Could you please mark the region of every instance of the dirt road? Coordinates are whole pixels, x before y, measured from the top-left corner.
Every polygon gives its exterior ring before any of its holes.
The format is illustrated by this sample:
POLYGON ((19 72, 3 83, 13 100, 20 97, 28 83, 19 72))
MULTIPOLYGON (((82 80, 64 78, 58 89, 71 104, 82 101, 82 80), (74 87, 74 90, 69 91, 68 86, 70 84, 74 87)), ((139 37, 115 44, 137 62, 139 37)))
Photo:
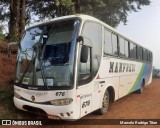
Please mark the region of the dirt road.
POLYGON ((105 115, 101 116, 96 116, 95 114, 91 114, 85 117, 84 118, 108 119, 160 119, 160 79, 154 79, 151 85, 145 87, 144 92, 143 94, 139 94, 133 93, 122 98, 116 101, 110 106, 109 110, 105 115))
MULTIPOLYGON (((98 115, 94 112, 82 118, 81 120, 86 119, 90 119, 92 120, 87 120, 89 124, 92 124, 94 120, 93 119, 99 120, 102 119, 160 119, 160 79, 153 79, 153 80, 152 84, 146 87, 145 86, 144 93, 142 94, 138 94, 134 93, 124 97, 124 98, 118 100, 110 106, 109 111, 104 115, 98 115)), ((128 125, 123 126, 111 125, 87 125, 83 124, 85 125, 68 125, 48 126, 41 126, 47 128, 53 127, 66 128, 79 128, 81 127, 86 128, 97 127, 95 128, 104 127, 115 128, 119 127, 128 128, 134 128, 138 127, 133 125, 127 126, 128 125)), ((150 126, 152 125, 146 127, 151 127, 155 128, 156 127, 160 127, 160 126, 150 126)), ((145 128, 146 126, 144 125, 142 126, 141 124, 141 127, 145 128)), ((26 128, 30 128, 30 126, 26 126, 26 128)), ((10 128, 12 128, 15 126, 10 126, 10 128)), ((32 119, 34 118, 32 115, 32 119)), ((55 123, 56 125, 56 121, 54 121, 55 123)), ((37 128, 39 127, 38 125, 37 128)))

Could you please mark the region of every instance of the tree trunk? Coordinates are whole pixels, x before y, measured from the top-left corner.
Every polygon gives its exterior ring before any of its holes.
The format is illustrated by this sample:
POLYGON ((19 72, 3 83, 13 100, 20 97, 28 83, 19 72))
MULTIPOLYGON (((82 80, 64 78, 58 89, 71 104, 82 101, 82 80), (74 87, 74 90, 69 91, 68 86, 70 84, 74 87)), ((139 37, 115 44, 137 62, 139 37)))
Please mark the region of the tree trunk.
POLYGON ((10 14, 9 29, 9 40, 12 41, 20 41, 20 37, 21 38, 25 28, 25 0, 10 0, 10 14))
POLYGON ((75 5, 75 7, 76 13, 80 13, 80 0, 76 0, 75 5))
POLYGON ((26 9, 25 0, 21 0, 20 13, 20 27, 19 32, 20 38, 21 40, 21 36, 22 37, 25 30, 25 21, 26 13, 26 9))

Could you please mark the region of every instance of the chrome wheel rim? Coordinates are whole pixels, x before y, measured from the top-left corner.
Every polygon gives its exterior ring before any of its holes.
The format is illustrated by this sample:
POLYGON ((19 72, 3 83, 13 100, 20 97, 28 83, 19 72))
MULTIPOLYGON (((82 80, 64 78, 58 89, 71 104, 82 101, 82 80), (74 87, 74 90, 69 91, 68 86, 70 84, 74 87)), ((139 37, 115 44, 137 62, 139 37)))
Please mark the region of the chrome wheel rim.
POLYGON ((103 98, 103 103, 102 107, 104 112, 106 112, 108 108, 109 101, 109 97, 105 94, 103 98))

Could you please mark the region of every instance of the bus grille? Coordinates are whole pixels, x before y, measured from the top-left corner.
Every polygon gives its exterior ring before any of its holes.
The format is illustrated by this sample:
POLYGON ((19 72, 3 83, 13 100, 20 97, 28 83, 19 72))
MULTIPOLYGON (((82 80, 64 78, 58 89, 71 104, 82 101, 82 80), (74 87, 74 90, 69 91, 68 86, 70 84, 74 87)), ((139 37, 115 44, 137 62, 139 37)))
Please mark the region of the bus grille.
POLYGON ((24 109, 30 112, 40 115, 47 116, 47 113, 43 110, 39 108, 34 107, 26 105, 24 105, 23 108, 24 109))

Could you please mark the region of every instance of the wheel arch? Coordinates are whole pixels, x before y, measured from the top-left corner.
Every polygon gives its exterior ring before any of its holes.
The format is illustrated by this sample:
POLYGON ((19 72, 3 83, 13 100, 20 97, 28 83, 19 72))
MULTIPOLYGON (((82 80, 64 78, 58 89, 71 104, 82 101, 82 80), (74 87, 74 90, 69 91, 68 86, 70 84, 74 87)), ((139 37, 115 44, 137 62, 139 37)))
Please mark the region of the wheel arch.
POLYGON ((146 83, 144 76, 142 79, 142 85, 140 86, 144 87, 146 83))
POLYGON ((109 94, 109 99, 110 103, 113 103, 115 100, 115 91, 113 87, 112 86, 108 86, 110 87, 107 87, 106 91, 107 90, 109 94))

